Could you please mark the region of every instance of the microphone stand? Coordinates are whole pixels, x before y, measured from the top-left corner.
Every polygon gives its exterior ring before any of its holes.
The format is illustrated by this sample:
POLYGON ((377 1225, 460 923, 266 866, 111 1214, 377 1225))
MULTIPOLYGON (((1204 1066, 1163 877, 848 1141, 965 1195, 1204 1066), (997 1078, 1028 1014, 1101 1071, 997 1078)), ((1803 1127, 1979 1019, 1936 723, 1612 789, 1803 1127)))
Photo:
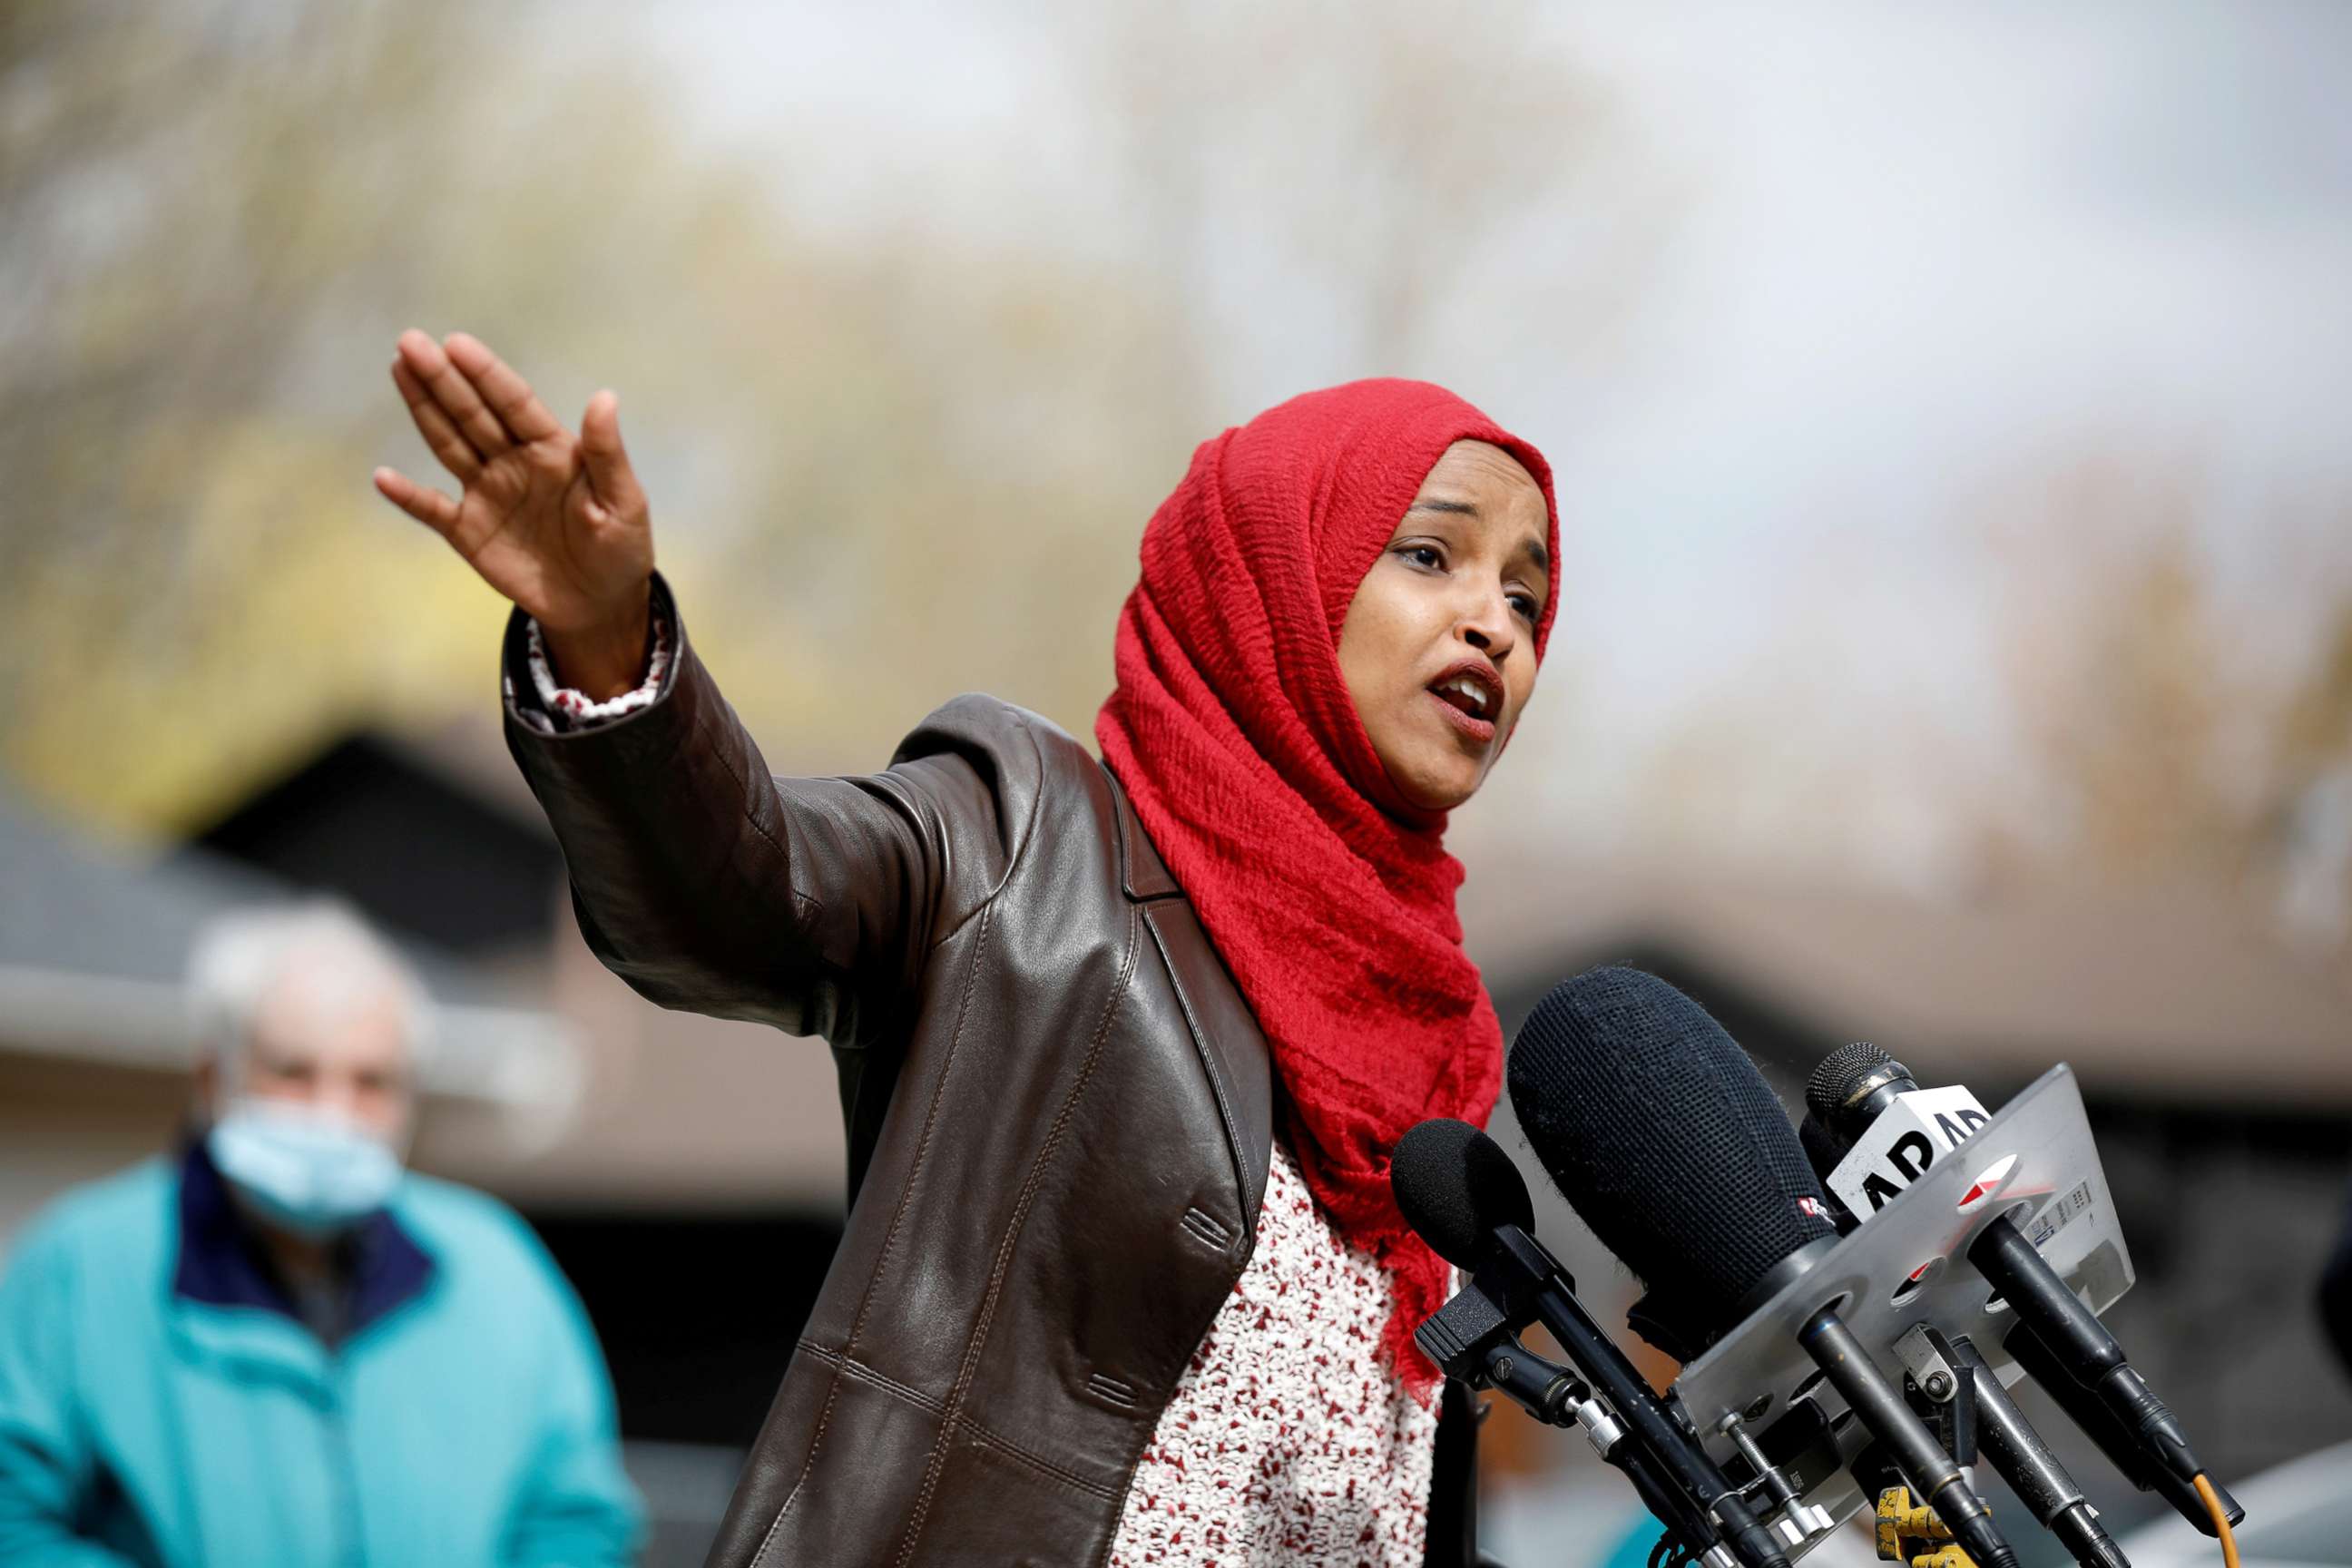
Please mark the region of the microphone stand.
POLYGON ((1637 1444, 1624 1440, 1624 1430, 1593 1397, 1591 1389, 1571 1372, 1528 1350, 1514 1333, 1506 1327, 1490 1335, 1477 1356, 1484 1370, 1461 1378, 1474 1386, 1490 1386, 1507 1395, 1533 1418, 1557 1427, 1582 1427, 1604 1460, 1625 1475, 1645 1505, 1690 1556, 1702 1553, 1689 1542, 1707 1540, 1712 1532, 1706 1521, 1661 1477, 1637 1444))
POLYGON ((1574 1296, 1572 1279, 1545 1248, 1516 1224, 1491 1232, 1470 1283, 1415 1331, 1416 1342, 1448 1373, 1477 1386, 1497 1386, 1554 1425, 1563 1414, 1584 1428, 1603 1458, 1625 1473, 1653 1513, 1680 1538, 1685 1552, 1716 1568, 1790 1568, 1787 1556, 1734 1485, 1574 1296), (1516 1339, 1517 1329, 1540 1320, 1600 1398, 1571 1399, 1572 1390, 1543 1372, 1563 1372, 1530 1355, 1516 1339))
POLYGON ((1963 1335, 1944 1345, 1961 1373, 1972 1381, 1980 1421, 1980 1446, 1993 1468, 2044 1528, 2048 1529, 2067 1549, 2081 1568, 2131 1568, 2127 1559, 2097 1521, 2082 1490, 2027 1419, 1969 1339, 1963 1335))
POLYGON ((1923 1501, 1934 1509, 1969 1555, 1982 1568, 2019 1568, 2016 1554, 1997 1530, 1960 1468, 1877 1366, 1832 1306, 1818 1310, 1798 1332, 1799 1342, 1853 1411, 1857 1421, 1885 1448, 1923 1501))

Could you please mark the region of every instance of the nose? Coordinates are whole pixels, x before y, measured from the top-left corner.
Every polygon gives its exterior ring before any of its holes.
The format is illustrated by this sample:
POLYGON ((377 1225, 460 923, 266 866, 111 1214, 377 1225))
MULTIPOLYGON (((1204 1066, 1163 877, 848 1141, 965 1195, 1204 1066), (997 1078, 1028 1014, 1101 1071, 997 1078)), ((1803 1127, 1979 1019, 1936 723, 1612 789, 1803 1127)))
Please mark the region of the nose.
POLYGON ((1518 634, 1516 619, 1505 590, 1498 582, 1477 590, 1460 610, 1454 629, 1457 637, 1486 655, 1498 668, 1516 646, 1518 634))

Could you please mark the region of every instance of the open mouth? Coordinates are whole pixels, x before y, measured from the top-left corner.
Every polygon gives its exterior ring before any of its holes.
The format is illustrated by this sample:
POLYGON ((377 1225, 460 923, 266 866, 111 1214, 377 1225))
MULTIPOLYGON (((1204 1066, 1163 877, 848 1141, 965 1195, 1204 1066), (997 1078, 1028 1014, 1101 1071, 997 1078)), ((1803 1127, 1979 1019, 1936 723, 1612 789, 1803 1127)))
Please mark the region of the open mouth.
POLYGON ((1503 696, 1498 683, 1483 667, 1470 666, 1453 668, 1428 688, 1432 694, 1454 711, 1482 725, 1492 725, 1499 716, 1503 696))

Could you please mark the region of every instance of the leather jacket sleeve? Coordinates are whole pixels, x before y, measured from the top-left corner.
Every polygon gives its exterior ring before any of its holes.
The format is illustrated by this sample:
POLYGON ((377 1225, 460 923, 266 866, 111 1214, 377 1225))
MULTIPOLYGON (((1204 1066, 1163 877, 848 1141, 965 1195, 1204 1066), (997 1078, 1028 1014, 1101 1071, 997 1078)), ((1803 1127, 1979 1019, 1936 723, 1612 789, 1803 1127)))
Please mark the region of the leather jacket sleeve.
POLYGON ((653 586, 677 642, 668 686, 652 705, 621 719, 569 733, 547 733, 522 721, 513 692, 530 689, 522 668, 523 619, 510 619, 505 647, 507 743, 547 815, 566 858, 580 928, 596 956, 643 994, 665 1006, 761 1022, 854 1050, 885 1036, 910 1001, 929 948, 982 905, 1009 868, 1035 793, 1034 752, 982 743, 982 724, 959 722, 959 708, 986 700, 959 699, 910 735, 887 771, 860 779, 777 779, 695 653, 664 582, 653 586))

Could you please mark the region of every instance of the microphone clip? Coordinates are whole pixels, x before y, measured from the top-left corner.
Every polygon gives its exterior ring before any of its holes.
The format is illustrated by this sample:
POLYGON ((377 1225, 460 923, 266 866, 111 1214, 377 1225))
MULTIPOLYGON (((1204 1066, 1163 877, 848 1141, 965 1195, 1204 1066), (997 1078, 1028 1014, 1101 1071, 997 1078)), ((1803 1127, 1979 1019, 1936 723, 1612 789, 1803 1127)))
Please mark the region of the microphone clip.
POLYGON ((1947 1337, 1931 1323, 1915 1323, 1895 1341, 1891 1348, 1904 1365, 1904 1393, 1916 1412, 1929 1422, 1942 1447, 1964 1468, 1975 1466, 1978 1457, 1978 1384, 1947 1337))
POLYGON ((1624 1427, 1572 1370, 1528 1350, 1517 1334, 1540 1315, 1532 1299, 1535 1283, 1546 1278, 1572 1293, 1573 1279, 1532 1244, 1512 1246, 1512 1237, 1528 1240, 1517 1232, 1497 1233, 1485 1266, 1443 1307, 1415 1330, 1415 1343, 1448 1376, 1476 1389, 1502 1392, 1538 1422, 1559 1427, 1580 1426, 1604 1460, 1624 1436, 1624 1427))
MULTIPOLYGON (((1580 1408, 1591 1404, 1589 1388, 1568 1369, 1528 1351, 1517 1335, 1525 1321, 1517 1322, 1474 1282, 1415 1330, 1415 1343, 1446 1375, 1478 1390, 1494 1389, 1506 1394, 1538 1421, 1559 1427, 1580 1424, 1580 1408)), ((1600 1435, 1587 1425, 1598 1448, 1607 1456, 1600 1435)), ((1609 1422, 1612 1444, 1622 1429, 1609 1422)))

